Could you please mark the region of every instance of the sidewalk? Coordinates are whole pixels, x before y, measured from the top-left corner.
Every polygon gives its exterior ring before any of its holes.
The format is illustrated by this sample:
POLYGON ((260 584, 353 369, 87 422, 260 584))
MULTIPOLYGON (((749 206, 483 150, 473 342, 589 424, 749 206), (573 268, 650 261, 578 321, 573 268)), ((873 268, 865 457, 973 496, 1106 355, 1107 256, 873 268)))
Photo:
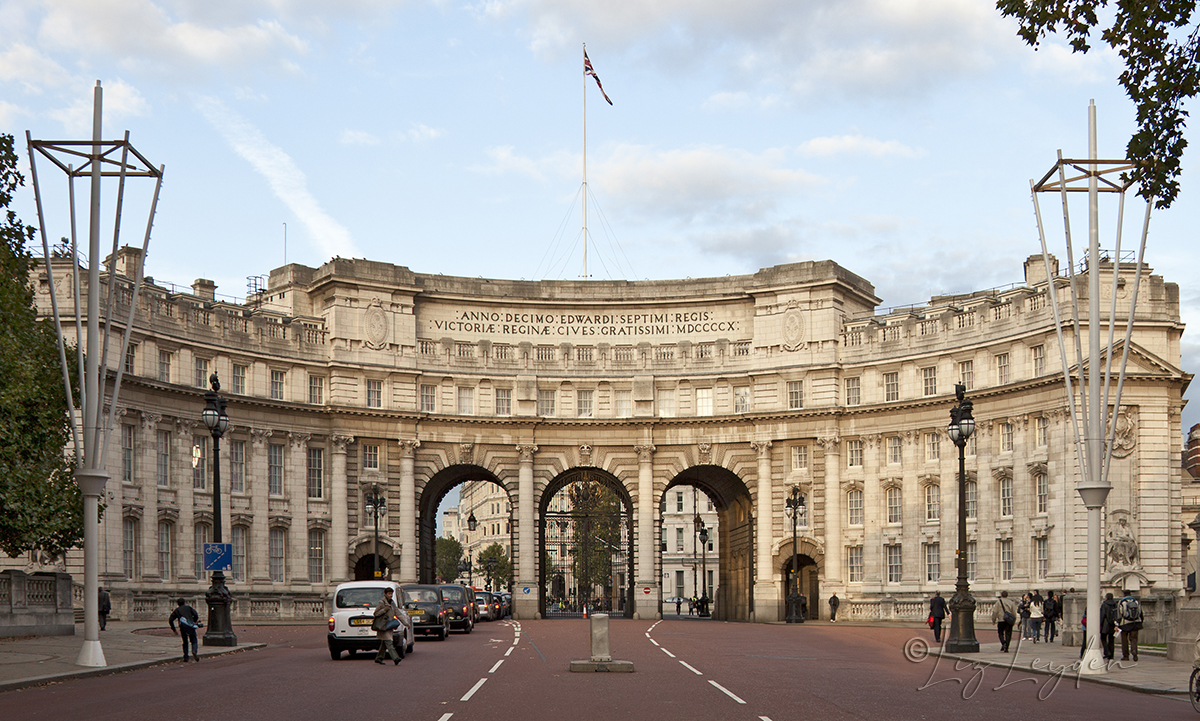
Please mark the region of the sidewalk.
MULTIPOLYGON (((53 682, 110 674, 167 663, 182 663, 182 642, 164 626, 154 626, 150 623, 110 621, 99 635, 107 666, 98 668, 76 666, 75 661, 83 643, 83 624, 77 624, 75 636, 52 636, 0 639, 0 693, 53 682)), ((236 647, 213 647, 199 646, 201 660, 214 656, 262 647, 266 644, 242 644, 236 647)))

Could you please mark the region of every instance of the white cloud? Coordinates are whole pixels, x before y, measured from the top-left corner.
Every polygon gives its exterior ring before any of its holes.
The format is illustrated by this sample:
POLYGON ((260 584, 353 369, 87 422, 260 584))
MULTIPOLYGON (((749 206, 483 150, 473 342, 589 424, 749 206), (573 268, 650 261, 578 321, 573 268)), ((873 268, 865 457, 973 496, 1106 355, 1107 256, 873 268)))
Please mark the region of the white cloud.
POLYGON ((365 131, 345 129, 339 139, 339 143, 350 145, 377 145, 381 142, 378 137, 365 131))
POLYGON ((857 135, 845 135, 841 136, 817 137, 803 143, 798 147, 800 153, 810 156, 867 155, 874 157, 896 156, 910 158, 920 157, 925 154, 923 150, 911 148, 893 140, 882 141, 857 135))
POLYGON ((71 79, 70 74, 56 62, 35 49, 23 43, 17 43, 0 53, 0 81, 20 83, 29 92, 40 92, 44 86, 60 87, 69 83, 71 79))
MULTIPOLYGON (((145 116, 149 111, 149 104, 136 88, 121 80, 105 82, 102 86, 102 107, 104 128, 111 128, 118 121, 124 118, 145 116)), ((75 99, 69 106, 49 111, 49 116, 61 123, 66 133, 70 136, 91 137, 94 105, 94 79, 69 96, 75 99)), ((109 137, 110 133, 106 131, 103 136, 109 137)))
POLYGON ((20 107, 4 101, 0 101, 0 128, 14 128, 17 124, 17 118, 23 116, 28 115, 29 112, 20 107))
POLYGON ((348 230, 325 212, 317 200, 308 190, 306 177, 286 152, 269 142, 256 127, 224 105, 220 100, 210 97, 196 98, 197 107, 207 120, 242 158, 246 160, 266 180, 275 194, 304 224, 317 247, 324 255, 351 257, 358 253, 348 230))
POLYGON ((420 123, 414 123, 411 129, 403 134, 403 138, 412 142, 421 142, 436 139, 444 135, 444 131, 430 127, 420 123))
POLYGON ((544 180, 547 175, 564 176, 568 168, 568 163, 573 161, 575 169, 579 167, 577 157, 571 158, 565 153, 560 153, 539 159, 535 159, 517 155, 512 146, 499 146, 485 150, 487 155, 492 161, 491 165, 476 165, 468 169, 478 172, 501 175, 510 173, 527 176, 536 180, 544 180))

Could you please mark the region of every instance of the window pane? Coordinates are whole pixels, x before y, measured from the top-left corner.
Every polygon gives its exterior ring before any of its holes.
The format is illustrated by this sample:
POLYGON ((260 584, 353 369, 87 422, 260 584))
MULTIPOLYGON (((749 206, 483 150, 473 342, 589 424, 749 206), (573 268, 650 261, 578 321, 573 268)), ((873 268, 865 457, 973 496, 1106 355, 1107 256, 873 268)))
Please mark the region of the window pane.
POLYGON ((323 481, 324 477, 323 448, 307 448, 307 494, 309 498, 319 499, 323 497, 323 481))

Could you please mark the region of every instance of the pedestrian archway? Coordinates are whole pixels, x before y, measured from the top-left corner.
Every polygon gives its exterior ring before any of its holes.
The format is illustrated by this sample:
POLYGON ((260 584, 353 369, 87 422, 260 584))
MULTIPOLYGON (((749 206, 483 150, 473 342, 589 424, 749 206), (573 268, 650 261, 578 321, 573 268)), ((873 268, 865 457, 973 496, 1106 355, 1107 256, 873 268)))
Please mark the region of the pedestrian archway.
POLYGON ((788 597, 796 588, 805 599, 801 607, 804 611, 804 619, 815 620, 819 618, 820 610, 820 579, 822 575, 822 569, 819 560, 824 557, 811 543, 802 539, 797 546, 797 553, 793 559, 790 540, 781 551, 783 561, 781 573, 785 583, 780 596, 782 607, 779 618, 786 618, 788 611, 788 597))
MULTIPOLYGON (((464 483, 482 481, 496 484, 503 493, 505 508, 497 513, 502 514, 506 521, 498 521, 498 534, 489 532, 493 529, 483 527, 482 520, 479 533, 488 535, 489 542, 500 542, 507 550, 510 568, 516 569, 516 523, 508 520, 511 515, 511 500, 515 495, 515 487, 510 489, 492 472, 481 466, 470 464, 456 464, 442 469, 426 482, 420 493, 418 505, 418 578, 420 583, 434 583, 437 577, 436 558, 436 544, 437 514, 441 502, 450 491, 464 483)), ((468 531, 467 542, 463 542, 464 554, 469 553, 470 546, 477 539, 468 531)), ((471 581, 478 581, 473 569, 471 581)), ((462 518, 464 530, 466 518, 462 518)))

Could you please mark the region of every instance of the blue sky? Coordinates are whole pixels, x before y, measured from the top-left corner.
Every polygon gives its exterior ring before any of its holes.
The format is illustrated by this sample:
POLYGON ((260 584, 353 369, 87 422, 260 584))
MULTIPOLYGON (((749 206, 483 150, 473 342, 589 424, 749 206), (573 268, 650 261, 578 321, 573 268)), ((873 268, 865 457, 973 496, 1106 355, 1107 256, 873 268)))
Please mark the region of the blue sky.
MULTIPOLYGON (((1087 102, 1098 103, 1100 156, 1119 157, 1133 126, 1133 108, 1118 87, 1119 58, 1101 50, 1079 57, 1053 37, 1035 53, 987 0, 489 0, 481 2, 410 0, 8 0, 0 6, 0 131, 44 139, 90 137, 91 86, 99 79, 105 87, 105 138, 129 129, 135 147, 167 170, 147 268, 156 279, 188 286, 197 276, 216 280, 219 293, 243 297, 248 276, 270 272, 286 260, 316 266, 336 255, 394 262, 420 272, 507 278, 577 278, 582 273, 580 239, 582 42, 615 105, 587 85, 590 275, 594 278, 683 278, 745 273, 777 263, 829 258, 872 281, 885 306, 920 303, 933 295, 1020 282, 1024 257, 1039 251, 1028 182, 1049 170, 1060 148, 1068 158, 1085 156, 1087 102)), ((1185 322, 1200 322, 1200 294, 1188 228, 1196 228, 1194 146, 1174 209, 1154 214, 1147 256, 1155 271, 1180 285, 1185 322)), ((1200 345, 1185 335, 1185 369, 1194 369, 1200 345)), ((35 220, 31 192, 15 203, 25 221, 35 220)), ((127 219, 146 209, 137 191, 127 200, 127 219)), ((127 220, 126 242, 140 242, 141 222, 127 220)), ((1111 248, 1113 212, 1108 213, 1101 244, 1111 248)), ((1184 427, 1200 421, 1200 407, 1185 410, 1184 427)), ((1126 246, 1136 238, 1136 222, 1126 229, 1126 246)), ((67 231, 50 223, 51 238, 67 231)))

